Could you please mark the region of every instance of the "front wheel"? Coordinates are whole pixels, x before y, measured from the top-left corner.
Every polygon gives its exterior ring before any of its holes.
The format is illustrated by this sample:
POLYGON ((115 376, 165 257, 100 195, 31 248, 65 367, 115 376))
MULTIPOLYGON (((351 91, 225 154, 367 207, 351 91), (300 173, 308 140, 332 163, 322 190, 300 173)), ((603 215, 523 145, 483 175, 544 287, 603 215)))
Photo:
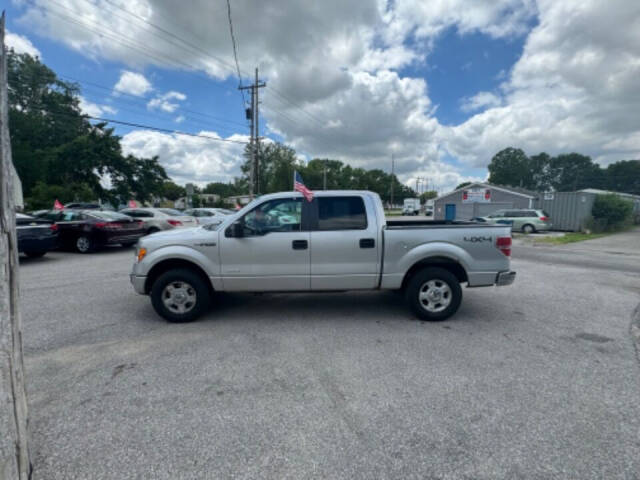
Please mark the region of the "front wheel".
POLYGON ((193 271, 186 269, 175 269, 163 273, 154 283, 151 290, 151 302, 156 312, 168 321, 181 323, 193 321, 206 312, 210 303, 210 294, 208 286, 202 278, 193 271))
POLYGON ((450 271, 436 267, 428 267, 418 272, 410 279, 405 292, 406 299, 413 313, 420 319, 430 321, 442 321, 452 316, 459 308, 462 298, 462 291, 458 279, 450 271))
POLYGON ((29 251, 25 252, 25 255, 30 258, 39 258, 43 256, 48 252, 46 251, 29 251))

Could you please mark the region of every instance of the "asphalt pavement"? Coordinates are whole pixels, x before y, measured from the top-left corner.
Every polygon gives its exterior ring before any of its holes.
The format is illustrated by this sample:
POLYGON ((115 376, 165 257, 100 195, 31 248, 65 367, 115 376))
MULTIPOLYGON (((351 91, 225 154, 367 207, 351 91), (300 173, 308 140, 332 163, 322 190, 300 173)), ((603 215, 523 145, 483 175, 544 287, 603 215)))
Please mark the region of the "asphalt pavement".
POLYGON ((640 474, 640 368, 630 333, 631 316, 640 301, 640 269, 621 268, 635 261, 631 252, 625 262, 612 261, 621 254, 598 252, 597 266, 589 265, 595 253, 579 253, 576 248, 514 246, 513 268, 519 272, 513 287, 464 289, 463 304, 456 316, 443 324, 414 321, 399 295, 388 292, 309 294, 219 295, 208 317, 192 324, 170 325, 156 316, 147 298, 134 293, 127 278, 134 251, 114 249, 93 254, 51 253, 41 259, 22 261, 20 274, 34 479, 287 479, 317 478, 480 479, 638 479, 640 474), (612 260, 611 268, 602 268, 602 258, 612 260))

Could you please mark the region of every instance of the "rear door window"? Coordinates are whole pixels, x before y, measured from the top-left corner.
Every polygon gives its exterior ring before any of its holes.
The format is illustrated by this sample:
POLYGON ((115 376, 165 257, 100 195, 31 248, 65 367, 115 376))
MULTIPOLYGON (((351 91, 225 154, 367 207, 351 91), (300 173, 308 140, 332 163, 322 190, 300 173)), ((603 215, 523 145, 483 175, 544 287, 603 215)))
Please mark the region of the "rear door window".
POLYGON ((365 206, 362 197, 350 197, 318 197, 318 226, 317 230, 321 231, 340 230, 363 230, 367 228, 367 220, 365 206))

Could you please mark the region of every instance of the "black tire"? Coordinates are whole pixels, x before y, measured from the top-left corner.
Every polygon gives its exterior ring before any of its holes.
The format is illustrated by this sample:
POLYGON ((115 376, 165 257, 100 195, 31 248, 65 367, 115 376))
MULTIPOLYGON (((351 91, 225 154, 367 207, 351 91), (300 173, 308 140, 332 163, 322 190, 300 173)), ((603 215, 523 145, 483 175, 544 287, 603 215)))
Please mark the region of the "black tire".
POLYGON ((522 231, 523 233, 528 234, 535 233, 536 231, 535 227, 533 225, 529 224, 525 224, 524 226, 523 224, 522 231))
POLYGON ((156 227, 152 227, 147 230, 147 235, 155 233, 160 231, 160 229, 156 227))
POLYGON ((151 290, 151 302, 156 312, 161 316, 170 322, 181 323, 194 321, 209 309, 211 293, 209 287, 201 276, 189 269, 174 269, 164 273, 157 278, 153 284, 151 290), (165 288, 172 284, 185 291, 185 295, 191 295, 190 288, 196 296, 191 306, 188 299, 182 303, 177 302, 173 305, 178 309, 182 305, 189 310, 182 313, 175 310, 170 309, 165 302, 169 303, 171 299, 165 288))
POLYGON ((130 248, 131 247, 137 243, 137 241, 135 242, 131 242, 121 243, 122 247, 126 248, 130 248))
POLYGON ((406 286, 405 293, 406 300, 413 313, 421 320, 434 321, 443 321, 455 314, 461 304, 462 296, 462 290, 456 276, 449 271, 445 269, 437 267, 426 267, 413 275, 406 286), (427 296, 431 287, 434 295, 441 300, 421 299, 421 293, 427 296), (433 282, 428 285, 427 282, 433 282))
POLYGON ((44 256, 47 252, 48 251, 28 251, 30 252, 25 252, 25 255, 30 258, 39 258, 44 256))
POLYGON ((86 235, 81 235, 76 238, 75 245, 75 249, 80 253, 90 253, 94 251, 95 247, 94 243, 90 236, 86 235))

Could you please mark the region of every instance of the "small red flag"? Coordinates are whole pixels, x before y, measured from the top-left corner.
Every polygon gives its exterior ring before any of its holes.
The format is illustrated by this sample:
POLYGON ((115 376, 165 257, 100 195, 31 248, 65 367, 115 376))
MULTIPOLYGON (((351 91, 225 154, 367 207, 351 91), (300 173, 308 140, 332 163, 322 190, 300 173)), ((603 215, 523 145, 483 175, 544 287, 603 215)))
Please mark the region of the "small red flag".
POLYGON ((54 203, 53 209, 54 208, 56 210, 63 210, 64 208, 64 206, 60 203, 58 199, 56 199, 54 203))
POLYGON ((137 202, 134 200, 129 200, 128 204, 128 208, 137 208, 137 202))

